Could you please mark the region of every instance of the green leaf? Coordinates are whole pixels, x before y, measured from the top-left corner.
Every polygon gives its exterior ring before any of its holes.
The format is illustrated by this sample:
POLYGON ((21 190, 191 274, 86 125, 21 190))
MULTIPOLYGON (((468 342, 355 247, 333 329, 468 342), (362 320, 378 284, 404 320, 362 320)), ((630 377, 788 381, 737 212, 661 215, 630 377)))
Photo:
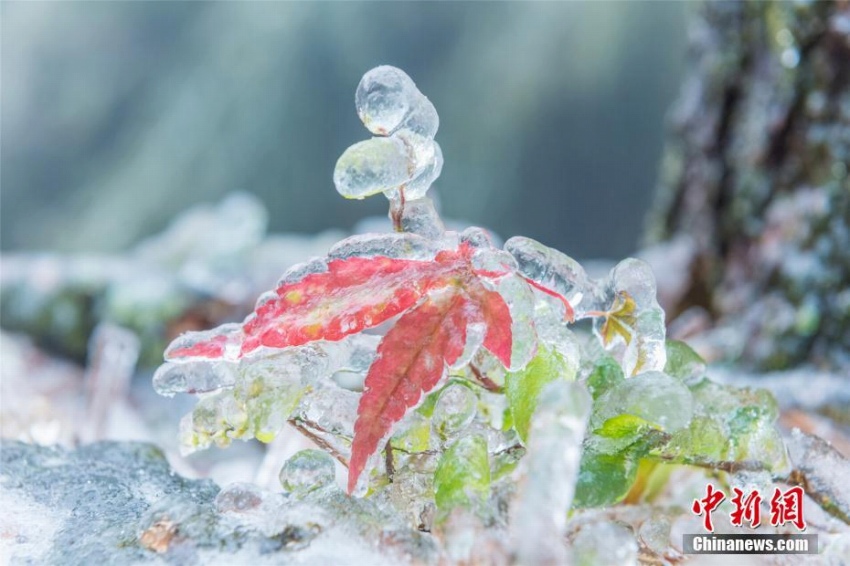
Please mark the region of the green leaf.
POLYGON ((597 361, 594 368, 587 379, 587 386, 594 400, 613 387, 626 379, 622 369, 618 362, 611 356, 606 355, 597 361))
POLYGON ((626 454, 608 455, 586 450, 583 454, 573 504, 575 508, 599 507, 613 504, 624 498, 635 481, 638 468, 637 460, 626 454))
POLYGON ((523 441, 527 441, 532 418, 537 407, 539 394, 545 385, 559 378, 570 380, 575 378, 577 368, 573 367, 559 354, 547 348, 540 344, 537 355, 520 371, 508 373, 505 382, 505 392, 512 415, 514 426, 523 441))
POLYGON ((443 454, 438 464, 434 477, 435 499, 439 514, 438 520, 444 519, 453 508, 460 507, 470 508, 476 511, 482 510, 489 496, 491 479, 487 443, 482 435, 468 435, 460 438, 443 454))
POLYGON ((667 374, 687 382, 704 376, 706 367, 705 361, 689 346, 684 342, 673 340, 666 340, 667 361, 664 370, 667 374))
POLYGON ((633 437, 637 436, 649 428, 653 428, 658 429, 659 427, 637 416, 629 414, 623 414, 607 419, 603 424, 595 433, 601 436, 617 439, 633 437))

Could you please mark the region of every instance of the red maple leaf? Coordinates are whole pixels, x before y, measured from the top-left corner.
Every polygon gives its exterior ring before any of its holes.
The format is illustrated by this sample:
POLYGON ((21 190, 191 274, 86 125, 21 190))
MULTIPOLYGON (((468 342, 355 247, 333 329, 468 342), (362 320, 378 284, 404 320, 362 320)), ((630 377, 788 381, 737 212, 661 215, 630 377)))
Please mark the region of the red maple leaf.
POLYGON ((456 362, 465 347, 468 324, 483 323, 485 327, 483 346, 507 367, 511 365, 512 339, 512 319, 508 306, 500 294, 486 287, 482 281, 503 277, 509 273, 475 269, 471 260, 476 249, 463 242, 457 249, 440 251, 432 261, 374 257, 351 257, 329 261, 326 271, 308 274, 294 281, 284 280, 271 298, 262 302, 240 327, 230 326, 226 334, 201 333, 177 341, 166 353, 166 359, 238 359, 262 348, 283 348, 302 345, 315 340, 338 340, 402 315, 380 342, 376 359, 367 373, 364 392, 360 399, 349 468, 348 492, 353 490, 370 457, 399 420, 441 381, 447 366, 456 362))

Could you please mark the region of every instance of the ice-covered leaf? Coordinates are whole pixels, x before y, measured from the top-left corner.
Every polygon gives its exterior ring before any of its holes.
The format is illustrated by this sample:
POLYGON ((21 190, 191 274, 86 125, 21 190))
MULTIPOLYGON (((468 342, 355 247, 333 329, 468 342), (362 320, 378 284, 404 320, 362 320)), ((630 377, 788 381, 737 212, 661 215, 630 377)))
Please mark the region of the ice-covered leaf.
POLYGON ((599 311, 588 313, 594 317, 594 330, 607 349, 613 352, 621 364, 627 377, 648 371, 662 371, 666 363, 666 350, 665 346, 666 330, 663 310, 657 302, 655 278, 648 264, 641 260, 629 258, 617 264, 611 271, 603 286, 604 306, 599 311))
POLYGON ((510 334, 500 322, 510 315, 503 298, 480 285, 470 263, 471 248, 465 245, 437 253, 431 261, 372 255, 379 252, 372 244, 383 245, 389 254, 400 255, 398 250, 416 246, 418 241, 373 236, 374 241, 362 237, 346 246, 335 246, 337 259, 330 259, 323 271, 296 265, 284 276, 275 292, 259 301, 254 313, 241 325, 229 324, 208 332, 188 333, 175 340, 166 352, 166 359, 176 361, 199 359, 238 359, 260 348, 283 348, 305 344, 317 340, 339 340, 349 335, 380 324, 412 307, 428 292, 443 287, 461 284, 477 303, 488 326, 484 345, 505 363, 510 355, 510 334), (354 255, 353 248, 367 255, 354 255))
POLYGON ((596 286, 578 262, 566 255, 529 238, 521 237, 513 237, 506 242, 504 248, 516 259, 521 273, 538 289, 563 301, 566 307, 568 318, 581 318, 589 310, 596 308, 595 299, 596 286))
POLYGON ((481 435, 468 435, 460 438, 446 450, 441 457, 434 476, 434 487, 436 504, 441 517, 447 516, 450 511, 457 507, 466 507, 478 512, 489 497, 491 478, 487 442, 481 435))
POLYGON ((591 424, 593 429, 598 429, 610 418, 628 414, 638 417, 668 432, 674 432, 687 426, 693 416, 693 401, 690 391, 680 382, 660 372, 647 372, 631 379, 625 380, 605 393, 596 400, 591 424))
POLYGON ((667 374, 682 380, 687 383, 700 378, 704 376, 706 367, 705 361, 689 346, 685 343, 677 340, 666 340, 667 361, 664 370, 667 374))
POLYGON ((625 378, 621 367, 612 357, 605 355, 595 363, 592 370, 587 379, 587 385, 594 399, 596 399, 608 390, 622 382, 625 378))
POLYGON ((475 305, 462 293, 455 289, 449 289, 432 295, 401 318, 386 335, 379 346, 377 358, 370 368, 359 405, 349 470, 348 491, 352 492, 371 455, 378 449, 381 442, 390 432, 394 424, 403 418, 408 410, 418 405, 423 395, 435 388, 444 375, 447 364, 453 364, 463 351, 467 325, 479 316, 475 305))
POLYGON ((557 379, 573 380, 575 376, 575 367, 570 365, 561 355, 540 345, 537 355, 526 367, 519 371, 510 373, 506 377, 506 384, 505 391, 513 419, 514 426, 523 441, 527 441, 531 424, 538 402, 539 396, 545 385, 557 379))
POLYGON ((636 317, 635 312, 636 308, 635 301, 627 291, 620 291, 615 297, 614 302, 609 310, 602 313, 599 331, 600 336, 603 342, 606 347, 613 343, 617 337, 621 338, 627 345, 632 341, 635 333, 636 317))
POLYGON ((628 492, 635 480, 639 464, 629 454, 603 454, 585 450, 581 460, 581 465, 573 503, 576 508, 600 507, 609 505, 620 501, 628 492))
POLYGON ((609 438, 616 439, 633 438, 639 435, 644 431, 651 428, 656 430, 658 426, 634 415, 628 414, 622 414, 608 419, 595 431, 598 435, 609 438))

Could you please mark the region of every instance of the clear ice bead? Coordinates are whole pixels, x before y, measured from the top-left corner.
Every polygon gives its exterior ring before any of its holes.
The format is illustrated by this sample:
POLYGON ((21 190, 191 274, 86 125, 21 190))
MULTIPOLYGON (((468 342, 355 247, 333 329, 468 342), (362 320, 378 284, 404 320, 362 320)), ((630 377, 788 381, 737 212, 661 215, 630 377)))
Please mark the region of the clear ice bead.
POLYGON ((162 365, 157 369, 153 377, 153 387, 157 393, 164 396, 171 397, 178 393, 199 393, 213 391, 225 387, 233 386, 236 382, 237 376, 237 364, 225 362, 195 361, 190 363, 177 363, 169 362, 162 365))
POLYGON ((338 192, 345 198, 360 199, 404 185, 410 180, 411 158, 407 144, 398 137, 375 137, 356 143, 348 148, 338 160, 334 172, 334 183, 338 192))
POLYGON ((439 119, 433 104, 420 92, 411 78, 400 69, 390 66, 379 66, 365 73, 356 90, 355 99, 358 115, 363 123, 372 133, 382 136, 391 135, 402 127, 426 137, 433 138, 439 126, 439 119))
POLYGON ((302 496, 317 489, 334 484, 335 478, 335 463, 331 456, 319 450, 307 449, 297 453, 287 460, 280 472, 280 483, 285 490, 298 496, 302 496))

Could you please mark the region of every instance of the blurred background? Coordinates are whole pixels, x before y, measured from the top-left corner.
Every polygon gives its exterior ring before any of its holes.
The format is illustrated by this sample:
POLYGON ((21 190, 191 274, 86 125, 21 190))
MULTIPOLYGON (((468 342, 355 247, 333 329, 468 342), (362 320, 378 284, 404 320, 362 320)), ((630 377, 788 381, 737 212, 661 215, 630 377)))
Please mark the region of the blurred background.
POLYGON ((270 231, 314 233, 330 228, 349 230, 363 217, 386 214, 387 202, 379 196, 362 202, 344 200, 334 191, 331 171, 345 147, 368 137, 354 110, 354 90, 363 72, 381 63, 402 67, 436 106, 442 122, 437 138, 447 159, 435 188, 445 217, 489 227, 505 238, 522 233, 579 258, 624 256, 635 251, 655 185, 662 148, 664 117, 681 83, 685 50, 685 21, 689 7, 679 3, 204 3, 42 3, 2 2, 2 234, 2 250, 120 251, 163 229, 177 214, 197 203, 214 202, 233 189, 253 193, 268 208, 270 231))

